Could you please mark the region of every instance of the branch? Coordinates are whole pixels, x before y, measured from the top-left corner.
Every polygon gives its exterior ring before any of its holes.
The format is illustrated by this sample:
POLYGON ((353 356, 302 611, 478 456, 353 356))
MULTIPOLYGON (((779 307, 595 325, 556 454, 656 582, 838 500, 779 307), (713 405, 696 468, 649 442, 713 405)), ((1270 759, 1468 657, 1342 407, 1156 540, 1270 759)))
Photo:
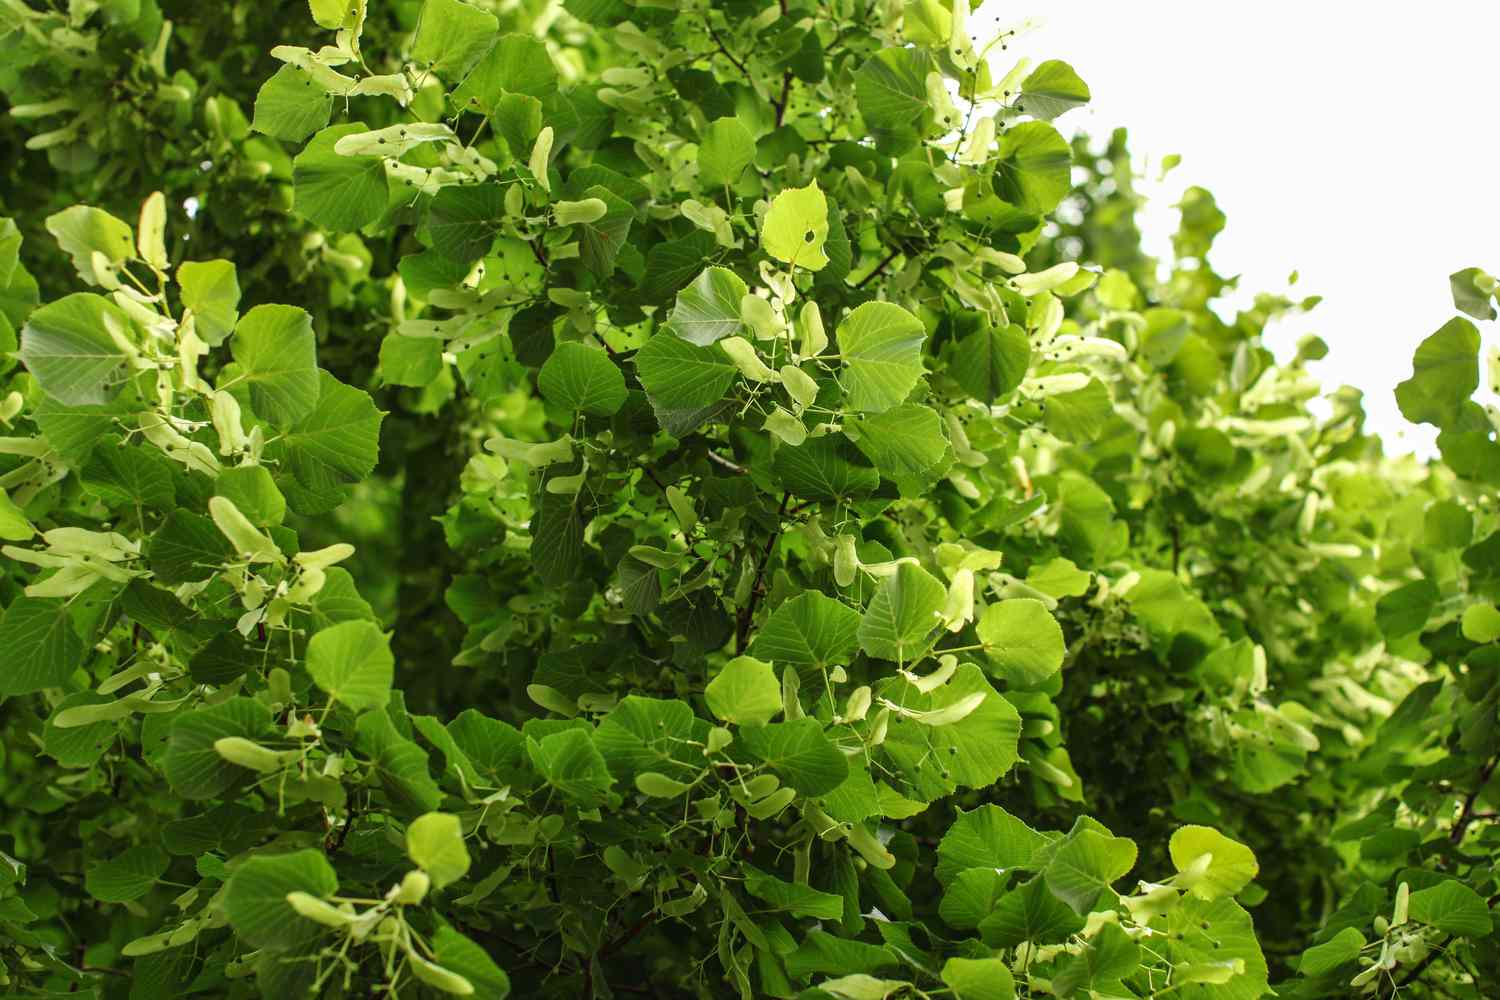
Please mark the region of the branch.
POLYGON ((750 628, 756 608, 764 590, 765 573, 775 544, 780 535, 782 519, 786 514, 790 499, 790 493, 784 493, 777 514, 776 526, 767 539, 758 564, 750 596, 745 606, 739 613, 736 632, 736 655, 742 654, 748 644, 750 628))
POLYGON ((751 75, 745 64, 731 53, 713 27, 705 15, 704 20, 705 27, 718 49, 747 79, 751 81, 751 75))
POLYGON ((1461 844, 1469 825, 1475 820, 1474 807, 1475 803, 1489 781, 1500 761, 1500 754, 1490 758, 1481 769, 1477 783, 1464 800, 1461 812, 1449 836, 1450 842, 1455 845, 1461 844))
POLYGON ((786 108, 789 101, 792 78, 791 70, 784 71, 782 90, 780 98, 775 105, 775 121, 777 128, 783 124, 786 108))
POLYGON ((898 256, 902 253, 902 249, 898 247, 890 252, 883 260, 881 260, 873 270, 854 285, 855 290, 862 288, 872 280, 883 272, 888 265, 898 256))
POLYGON ((747 474, 748 470, 744 467, 726 458, 711 450, 706 451, 706 457, 713 462, 728 470, 737 474, 747 474))

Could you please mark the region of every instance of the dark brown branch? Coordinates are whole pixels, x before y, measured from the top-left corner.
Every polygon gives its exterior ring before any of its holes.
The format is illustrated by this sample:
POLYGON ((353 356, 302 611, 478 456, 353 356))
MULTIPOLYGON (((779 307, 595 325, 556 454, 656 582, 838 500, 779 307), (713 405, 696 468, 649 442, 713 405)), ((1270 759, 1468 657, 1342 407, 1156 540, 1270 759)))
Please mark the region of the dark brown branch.
POLYGON ((704 21, 706 29, 718 48, 719 52, 725 56, 748 80, 751 80, 751 75, 746 65, 731 53, 706 17, 704 21))
POLYGON ((783 123, 786 109, 789 102, 792 79, 792 72, 788 69, 784 74, 781 95, 775 106, 775 126, 780 127, 783 123))
POLYGON ((1464 800, 1461 812, 1449 836, 1450 842, 1456 845, 1461 843, 1469 826, 1475 818, 1474 805, 1488 783, 1500 761, 1500 754, 1489 759, 1481 769, 1477 783, 1464 800))
POLYGON ((750 629, 756 608, 764 591, 765 576, 772 552, 781 532, 781 521, 786 515, 791 493, 784 493, 777 514, 776 526, 767 539, 760 556, 750 594, 745 606, 739 613, 736 634, 736 654, 742 654, 748 645, 750 629))
POLYGON ((903 252, 899 247, 890 252, 871 272, 857 282, 854 287, 856 290, 862 288, 871 281, 882 273, 889 264, 898 256, 903 252))

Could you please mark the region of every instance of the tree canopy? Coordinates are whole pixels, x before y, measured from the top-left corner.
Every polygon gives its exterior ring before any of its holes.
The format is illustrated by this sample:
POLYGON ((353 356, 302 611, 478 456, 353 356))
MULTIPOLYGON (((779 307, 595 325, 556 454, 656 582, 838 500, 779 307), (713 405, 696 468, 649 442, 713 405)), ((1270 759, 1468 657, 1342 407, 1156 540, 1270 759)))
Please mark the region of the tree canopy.
POLYGON ((1315 336, 1278 362, 1261 335, 1318 304, 1265 293, 1228 321, 1213 307, 1234 284, 1210 260, 1226 219, 1206 189, 1189 189, 1168 261, 1142 251, 1127 135, 1068 139, 1053 122, 1091 97, 1067 63, 1011 59, 1015 29, 975 23, 965 2, 568 0, 0 1, 0 424, 0 981, 9 995, 138 1000, 184 996, 1027 998, 1483 997, 1500 974, 1493 908, 1500 899, 1500 414, 1473 400, 1481 382, 1500 389, 1500 356, 1479 350, 1500 282, 1477 267, 1450 276, 1456 315, 1379 350, 1416 351, 1396 397, 1406 418, 1438 428, 1436 459, 1385 456, 1351 388, 1325 393, 1306 367, 1328 350, 1315 336))

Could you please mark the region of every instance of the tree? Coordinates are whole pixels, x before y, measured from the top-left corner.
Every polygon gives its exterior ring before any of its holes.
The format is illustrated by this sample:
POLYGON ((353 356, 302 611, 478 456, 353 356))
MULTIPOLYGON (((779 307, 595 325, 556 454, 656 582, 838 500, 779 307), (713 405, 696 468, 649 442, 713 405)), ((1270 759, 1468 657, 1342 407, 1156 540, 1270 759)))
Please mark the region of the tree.
MULTIPOLYGON (((1438 425, 1442 462, 1384 458, 1350 389, 1313 415, 1315 338, 1282 366, 1259 340, 1266 323, 1316 306, 1265 295, 1229 324, 1208 307, 1227 285, 1208 260, 1224 220, 1207 191, 1190 190, 1167 268, 1141 253, 1125 138, 1069 144, 1049 122, 1089 99, 1088 86, 1058 60, 991 75, 1012 33, 976 50, 963 4, 691 5, 310 2, 287 9, 112 1, 51 12, 13 2, 0 14, 10 115, 0 263, 5 437, 0 439, 5 834, 0 850, 0 958, 10 989, 121 996, 399 995, 977 997, 1471 995, 1499 971, 1492 919, 1500 526, 1498 420, 1477 405, 1479 333, 1458 317, 1423 342, 1398 397, 1407 418, 1438 425)), ((1492 320, 1495 279, 1474 268, 1451 278, 1460 311, 1492 320)))

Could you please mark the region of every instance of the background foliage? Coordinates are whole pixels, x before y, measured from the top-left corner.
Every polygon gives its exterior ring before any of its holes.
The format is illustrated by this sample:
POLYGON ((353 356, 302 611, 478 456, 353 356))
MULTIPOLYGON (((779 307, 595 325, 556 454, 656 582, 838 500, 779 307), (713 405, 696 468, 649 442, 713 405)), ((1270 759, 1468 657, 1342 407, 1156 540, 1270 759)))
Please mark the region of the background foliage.
POLYGON ((1500 644, 1500 417, 1472 401, 1497 282, 1478 268, 1451 276, 1457 316, 1421 343, 1398 399, 1407 418, 1438 426, 1441 462, 1383 458, 1351 389, 1324 397, 1303 366, 1326 349, 1313 337, 1282 365, 1260 343, 1265 325, 1317 305, 1266 295, 1227 322, 1210 306, 1232 284, 1208 260, 1225 219, 1206 190, 1190 189, 1169 262, 1142 253, 1126 136, 1067 142, 1050 122, 1090 97, 1066 63, 1009 64, 1010 38, 947 3, 342 2, 198 5, 158 0, 0 1, 3 183, 0 187, 0 603, 1 789, 0 974, 10 994, 117 997, 317 995, 1181 997, 1481 996, 1500 971, 1494 928, 1500 644))

